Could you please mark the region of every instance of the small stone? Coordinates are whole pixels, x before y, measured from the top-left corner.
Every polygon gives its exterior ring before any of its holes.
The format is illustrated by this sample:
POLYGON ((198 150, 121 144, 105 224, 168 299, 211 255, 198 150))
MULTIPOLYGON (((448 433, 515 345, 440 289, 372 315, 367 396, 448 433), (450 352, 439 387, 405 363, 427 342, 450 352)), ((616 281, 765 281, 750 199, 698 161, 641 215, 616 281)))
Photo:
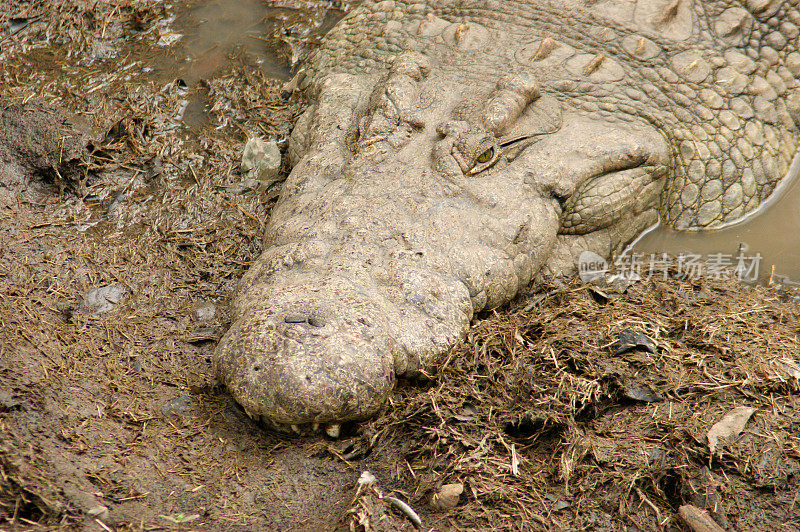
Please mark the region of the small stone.
POLYGON ((215 317, 216 313, 216 306, 211 303, 201 303, 194 308, 192 312, 192 317, 194 321, 203 322, 211 321, 215 317))
POLYGON ((101 314, 110 311, 119 303, 126 292, 125 288, 116 284, 110 286, 94 288, 86 292, 83 297, 84 306, 95 314, 101 314))
POLYGON ((657 353, 657 348, 656 343, 642 332, 629 329, 624 329, 619 335, 617 341, 611 346, 614 350, 614 355, 618 355, 639 348, 654 354, 657 353))
POLYGON ((244 171, 252 174, 266 186, 270 185, 277 181, 281 164, 281 154, 276 141, 267 141, 259 137, 253 137, 247 141, 243 152, 241 166, 244 171))
POLYGON ((172 414, 178 415, 179 414, 184 414, 191 410, 191 401, 190 397, 186 395, 183 395, 173 399, 161 406, 161 413, 165 416, 172 414))
POLYGON ((463 484, 459 483, 449 484, 443 485, 431 496, 430 503, 432 507, 439 510, 443 510, 455 507, 459 503, 460 496, 463 492, 464 488, 463 484))
POLYGON ((622 387, 622 395, 627 399, 634 401, 647 403, 660 402, 665 399, 662 395, 645 383, 633 382, 624 383, 622 387))
MULTIPOLYGON (((338 439, 340 435, 341 429, 341 425, 337 423, 330 423, 325 429, 326 434, 331 438, 338 439)), ((292 427, 294 430, 294 425, 292 427)))

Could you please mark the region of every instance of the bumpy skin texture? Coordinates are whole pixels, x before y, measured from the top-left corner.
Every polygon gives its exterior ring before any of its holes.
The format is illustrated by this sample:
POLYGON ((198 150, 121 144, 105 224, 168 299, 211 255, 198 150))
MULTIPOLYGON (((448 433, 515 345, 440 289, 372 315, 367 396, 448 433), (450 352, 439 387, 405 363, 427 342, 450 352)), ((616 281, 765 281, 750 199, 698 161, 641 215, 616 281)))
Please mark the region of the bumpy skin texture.
POLYGON ((396 378, 433 371, 445 350, 463 336, 474 313, 507 302, 538 273, 569 274, 579 253, 587 249, 608 258, 658 219, 677 228, 712 228, 756 209, 786 173, 798 144, 800 54, 798 50, 799 1, 750 0, 746 2, 682 0, 467 1, 365 2, 331 31, 298 80, 312 103, 295 128, 290 149, 295 165, 265 233, 267 249, 243 279, 234 303, 235 322, 218 347, 215 359, 218 375, 247 412, 274 424, 335 423, 372 416, 383 406, 396 378))

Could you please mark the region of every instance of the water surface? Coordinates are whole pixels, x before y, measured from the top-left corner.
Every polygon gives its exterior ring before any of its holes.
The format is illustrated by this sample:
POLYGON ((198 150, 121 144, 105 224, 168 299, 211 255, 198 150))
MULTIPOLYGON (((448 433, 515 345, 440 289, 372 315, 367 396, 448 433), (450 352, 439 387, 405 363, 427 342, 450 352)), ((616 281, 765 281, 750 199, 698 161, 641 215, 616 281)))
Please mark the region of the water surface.
POLYGON ((797 177, 800 172, 800 157, 796 157, 784 181, 758 210, 745 218, 722 229, 707 231, 678 231, 658 226, 642 236, 628 252, 641 253, 645 262, 649 260, 650 254, 696 254, 706 258, 714 254, 720 254, 736 256, 740 253, 747 257, 761 256, 758 274, 759 281, 766 282, 772 275, 773 281, 792 286, 790 282, 800 282, 800 181, 797 177))

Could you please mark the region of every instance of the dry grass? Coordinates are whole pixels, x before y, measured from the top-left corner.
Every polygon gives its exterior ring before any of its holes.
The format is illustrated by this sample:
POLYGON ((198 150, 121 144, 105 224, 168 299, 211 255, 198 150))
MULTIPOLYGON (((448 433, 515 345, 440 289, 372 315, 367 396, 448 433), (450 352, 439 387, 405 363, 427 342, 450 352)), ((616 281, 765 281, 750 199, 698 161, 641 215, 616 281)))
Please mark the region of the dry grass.
MULTIPOLYGON (((486 317, 471 330, 467 343, 452 350, 440 374, 423 394, 410 387, 399 393, 387 415, 371 424, 375 441, 395 438, 413 442, 395 472, 395 481, 414 488, 410 497, 419 500, 438 485, 454 482, 466 483, 466 502, 453 517, 460 528, 518 528, 522 522, 543 527, 590 524, 592 511, 610 511, 644 528, 677 526, 676 508, 705 486, 692 479, 708 467, 715 478, 732 476, 720 497, 727 504, 743 499, 752 504, 755 490, 772 489, 792 501, 788 488, 796 482, 800 440, 792 429, 800 419, 796 409, 798 385, 797 303, 767 289, 722 282, 694 284, 672 280, 637 284, 605 303, 593 298, 593 290, 579 284, 541 287, 514 310, 486 317), (747 434, 715 457, 710 456, 705 432, 728 411, 742 403, 759 409, 747 434), (636 350, 614 356, 612 344, 623 329, 641 330, 658 343, 658 353, 636 350), (643 388, 664 398, 650 403, 631 400, 631 393, 643 388), (563 508, 573 515, 564 521, 563 508)), ((789 506, 779 520, 800 524, 789 506)))

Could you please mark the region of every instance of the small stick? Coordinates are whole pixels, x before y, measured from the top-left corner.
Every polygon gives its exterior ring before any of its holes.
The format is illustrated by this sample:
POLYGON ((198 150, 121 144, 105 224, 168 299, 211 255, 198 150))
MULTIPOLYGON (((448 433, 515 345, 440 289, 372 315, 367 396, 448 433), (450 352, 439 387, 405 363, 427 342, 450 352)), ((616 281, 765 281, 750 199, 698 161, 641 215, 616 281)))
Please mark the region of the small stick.
POLYGON ((688 504, 680 507, 678 513, 688 527, 694 532, 724 532, 724 529, 717 524, 706 511, 688 504))
POLYGON ((662 524, 661 514, 659 510, 655 504, 650 501, 638 487, 635 487, 635 491, 642 501, 646 504, 654 511, 656 518, 660 525, 662 524))
POLYGON ((418 528, 421 528, 422 523, 420 518, 416 512, 408 505, 404 502, 394 497, 390 496, 384 496, 383 499, 389 502, 403 513, 404 513, 409 520, 418 528))

